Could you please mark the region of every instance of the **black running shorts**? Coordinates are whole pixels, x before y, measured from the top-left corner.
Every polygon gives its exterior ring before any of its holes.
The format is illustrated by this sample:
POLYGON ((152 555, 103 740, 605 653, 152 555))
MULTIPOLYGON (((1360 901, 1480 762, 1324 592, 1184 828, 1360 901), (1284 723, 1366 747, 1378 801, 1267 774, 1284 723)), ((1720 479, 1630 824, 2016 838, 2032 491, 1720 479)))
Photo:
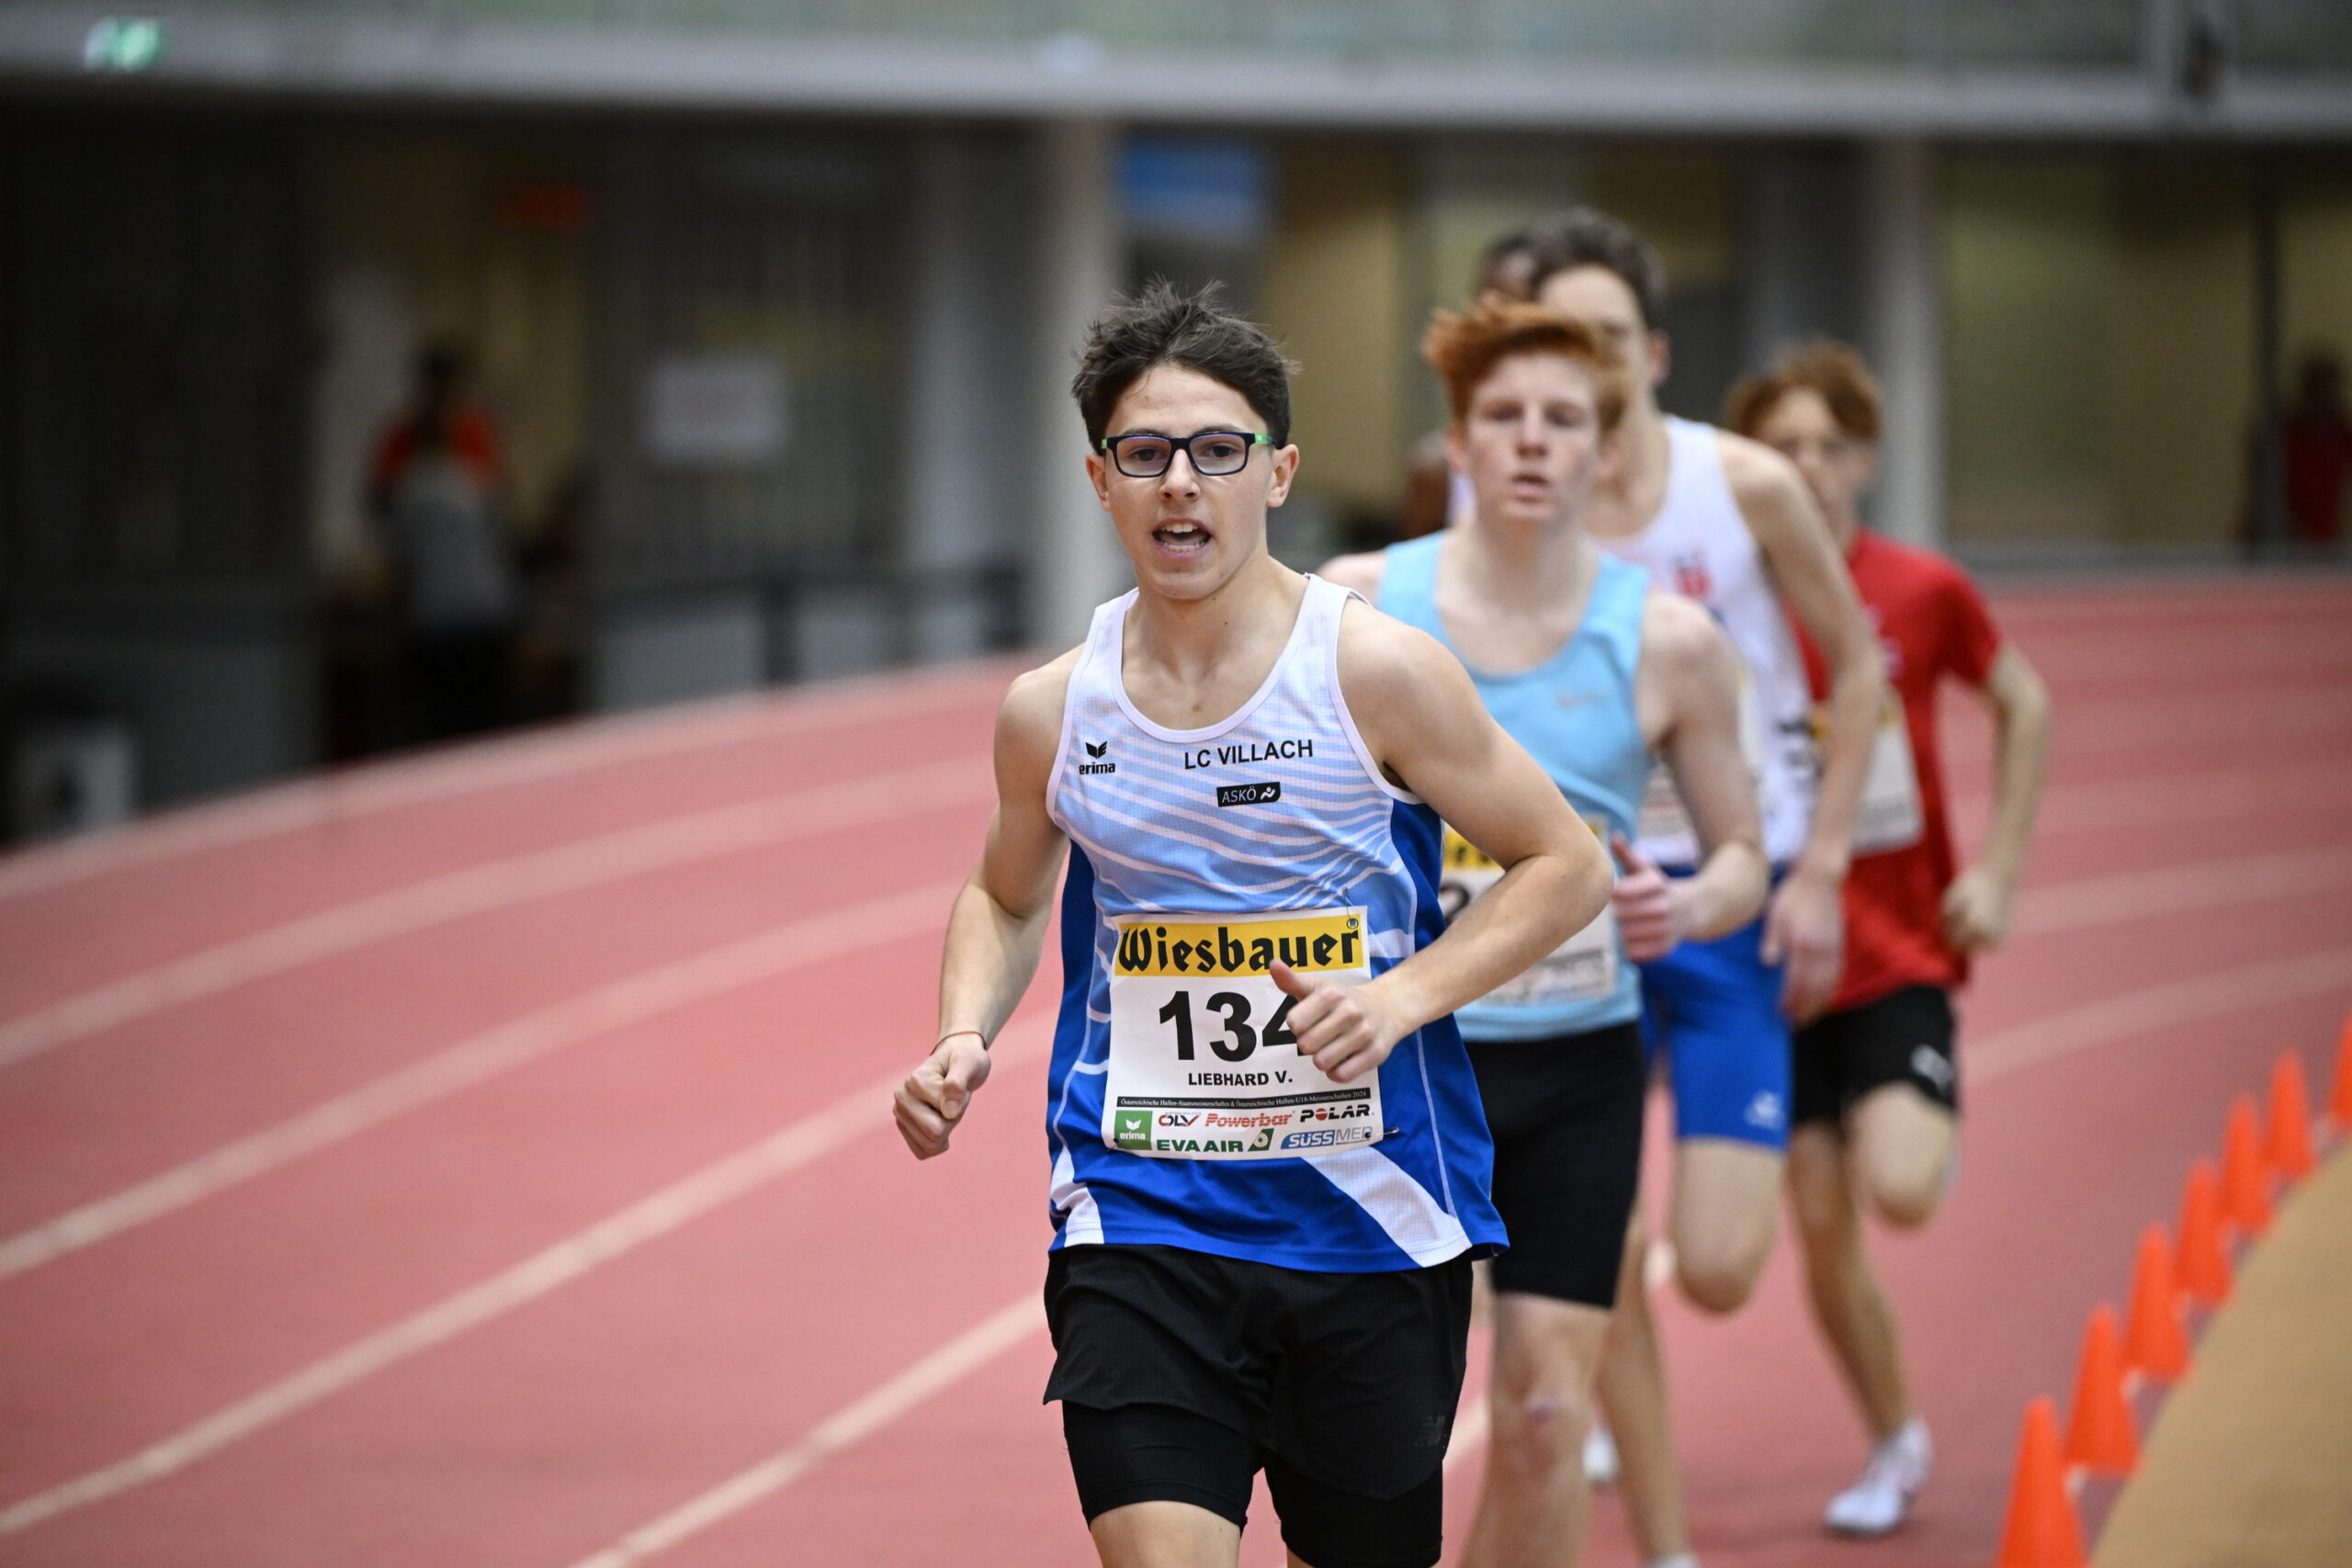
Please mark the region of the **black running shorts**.
POLYGON ((1631 1022, 1580 1033, 1525 1042, 1473 1042, 1468 1044, 1495 1149, 1492 1195, 1508 1232, 1509 1247, 1492 1264, 1494 1287, 1611 1310, 1613 1306, 1630 1214, 1638 1184, 1646 1080, 1639 1026, 1631 1022))
POLYGON ((1106 1509, 1148 1499, 1190 1502, 1241 1523, 1256 1470, 1265 1469, 1288 1545, 1316 1568, 1428 1568, 1442 1547, 1442 1467, 1463 1382, 1470 1304, 1468 1256, 1432 1267, 1363 1274, 1306 1271, 1161 1246, 1083 1245, 1051 1254, 1044 1298, 1057 1357, 1045 1398, 1062 1401, 1080 1499, 1090 1519, 1106 1509))
POLYGON ((1829 1014, 1794 1032, 1792 1054, 1792 1123, 1840 1123, 1854 1104, 1872 1091, 1890 1084, 1908 1084, 1935 1104, 1956 1115, 1959 1110, 1958 1074, 1954 1050, 1955 1021, 1949 994, 1939 987, 1910 986, 1843 1011, 1829 1014))
POLYGON ((1262 1467, 1285 1543, 1299 1559, 1318 1568, 1430 1568, 1442 1556, 1444 1472, 1442 1464, 1414 1487, 1396 1498, 1374 1498, 1314 1480, 1230 1428, 1183 1409, 1159 1404, 1131 1404, 1106 1411, 1067 1402, 1062 1406, 1065 1436, 1082 1507, 1089 1521, 1114 1508, 1148 1500, 1192 1503, 1243 1527, 1257 1471, 1262 1467))

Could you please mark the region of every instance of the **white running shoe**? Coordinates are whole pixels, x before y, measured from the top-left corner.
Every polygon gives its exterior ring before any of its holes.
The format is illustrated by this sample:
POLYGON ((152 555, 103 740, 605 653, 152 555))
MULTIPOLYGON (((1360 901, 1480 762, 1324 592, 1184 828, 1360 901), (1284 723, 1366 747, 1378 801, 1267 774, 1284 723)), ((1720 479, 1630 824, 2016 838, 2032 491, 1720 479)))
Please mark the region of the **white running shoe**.
POLYGON ((1607 1427, 1597 1416, 1589 1428, 1583 1450, 1583 1464, 1587 1480, 1591 1485, 1604 1487, 1614 1485, 1619 1477, 1621 1467, 1618 1450, 1607 1427))
POLYGON ((1926 1424, 1916 1416, 1895 1435, 1881 1443, 1859 1480, 1831 1501, 1823 1516, 1826 1528, 1832 1533, 1872 1538, 1891 1532, 1903 1521, 1931 1471, 1932 1450, 1926 1424))

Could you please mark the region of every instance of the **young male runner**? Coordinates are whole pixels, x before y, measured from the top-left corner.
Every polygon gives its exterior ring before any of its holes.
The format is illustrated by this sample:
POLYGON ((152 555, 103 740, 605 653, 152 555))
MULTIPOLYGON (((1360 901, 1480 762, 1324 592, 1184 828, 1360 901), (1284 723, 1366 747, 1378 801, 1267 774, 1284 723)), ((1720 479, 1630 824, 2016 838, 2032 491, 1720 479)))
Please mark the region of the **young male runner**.
MULTIPOLYGON (((1424 344, 1450 395, 1449 460, 1475 494, 1470 514, 1445 533, 1332 562, 1323 574, 1374 597, 1383 611, 1437 637, 1462 657, 1489 713, 1539 760, 1559 790, 1626 864, 1611 909, 1544 962, 1459 1013, 1496 1146, 1494 1195, 1512 1246, 1493 1266, 1496 1335, 1489 1397, 1493 1434, 1481 1506, 1463 1562, 1472 1568, 1574 1564, 1580 1553, 1589 1497, 1581 1452, 1638 1176, 1645 1083, 1634 960, 1657 959, 1679 940, 1712 937, 1749 921, 1762 906, 1769 875, 1737 729, 1736 655, 1709 615, 1692 602, 1652 587, 1647 571, 1599 552, 1582 532, 1580 513, 1629 393, 1627 367, 1589 325, 1527 305, 1487 305, 1436 319, 1424 344), (1631 844, 1653 752, 1665 758, 1692 807, 1705 860, 1694 875, 1669 883, 1631 844)), ((1476 906, 1496 871, 1478 852, 1449 835, 1442 895, 1451 912, 1476 906)))
POLYGON ((1969 959, 2005 936, 2041 790, 2051 706, 2045 688, 2021 652, 2002 639, 1971 580, 1946 558, 1890 541, 1861 526, 1856 504, 1873 477, 1881 413, 1876 385, 1853 350, 1825 342, 1797 351, 1732 391, 1726 423, 1789 457, 1804 476, 1844 552, 1901 701, 1901 724, 1890 706, 1874 741, 1844 895, 1848 938, 1844 976, 1827 1014, 1797 1031, 1788 1183, 1815 1314, 1876 1443, 1863 1475, 1828 1505, 1824 1522, 1839 1533, 1879 1535, 1897 1526, 1929 1472, 1930 1445, 1904 1379, 1894 1312, 1862 1246, 1859 1201, 1904 1230, 1925 1224, 1940 1203, 1955 1151, 1958 1078, 1951 992, 1965 981, 1969 959), (1996 719, 1994 808, 1987 844, 1974 866, 1956 873, 1937 745, 1936 694, 1947 675, 1989 701, 1996 719))
POLYGON ((999 717, 999 803, 980 864, 952 911, 943 960, 939 1043, 897 1094, 897 1123, 919 1157, 942 1153, 988 1072, 987 1042, 1012 1013, 1037 963, 1066 838, 1075 845, 1063 894, 1064 994, 1048 1081, 1054 1240, 1045 1295, 1057 1356, 1046 1398, 1059 1400, 1080 1502, 1108 1565, 1234 1564, 1255 1472, 1264 1468, 1293 1561, 1321 1568, 1427 1568, 1442 1551, 1442 1461, 1464 1369, 1472 1257, 1504 1240, 1487 1193, 1491 1153, 1470 1066, 1449 1014, 1555 949, 1608 903, 1608 858, 1533 761, 1487 716, 1463 668, 1438 643, 1266 554, 1265 518, 1295 474, 1284 360, 1258 329, 1160 283, 1096 323, 1073 387, 1091 443, 1089 469, 1137 573, 1138 589, 1099 609, 1085 645, 1016 682, 999 717), (1437 905, 1441 815, 1505 872, 1477 909, 1447 926, 1437 905))
MULTIPOLYGON (((1780 455, 1744 438, 1661 413, 1655 397, 1669 368, 1668 342, 1657 326, 1666 279, 1656 252, 1626 224, 1581 208, 1543 227, 1530 291, 1545 307, 1593 321, 1636 369, 1613 472, 1595 491, 1586 527, 1599 544, 1713 611, 1743 660, 1749 760, 1757 773, 1765 849, 1779 876, 1762 920, 1709 942, 1688 942, 1643 970, 1645 1023, 1668 1057, 1678 1145, 1668 1228, 1682 1292, 1704 1311, 1735 1311, 1751 1294, 1775 1235, 1790 1103, 1788 1022, 1812 1018, 1829 1001, 1839 970, 1839 894, 1871 729, 1885 685, 1868 629, 1826 528, 1798 475, 1780 455), (1809 696, 1787 614, 1811 632, 1833 671, 1816 784, 1808 733, 1809 696)), ((1673 1562, 1689 1552, 1667 1414, 1663 1367, 1645 1290, 1635 1287, 1621 1303, 1603 1367, 1600 1398, 1625 1454, 1625 1489, 1637 1539, 1651 1560, 1673 1562)), ((1643 852, 1672 873, 1690 867, 1696 851, 1678 804, 1657 776, 1644 813, 1643 852)), ((1629 1269, 1645 1246, 1637 1223, 1629 1235, 1629 1269)))

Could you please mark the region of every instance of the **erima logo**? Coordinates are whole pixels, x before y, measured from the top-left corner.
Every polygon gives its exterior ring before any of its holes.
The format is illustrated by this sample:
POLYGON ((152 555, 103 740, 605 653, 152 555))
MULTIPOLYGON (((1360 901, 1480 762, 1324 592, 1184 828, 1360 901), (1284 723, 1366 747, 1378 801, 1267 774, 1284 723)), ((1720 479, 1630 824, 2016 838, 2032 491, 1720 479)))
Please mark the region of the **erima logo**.
POLYGON ((1149 1149, 1151 1141, 1150 1115, 1148 1111, 1116 1110, 1114 1113, 1114 1140, 1117 1147, 1149 1149))
POLYGON ((1097 743, 1081 741, 1088 757, 1098 760, 1079 764, 1078 772, 1082 775, 1108 774, 1116 773, 1116 763, 1099 760, 1106 757, 1109 742, 1097 743))
POLYGON ((1939 1092, 1949 1094, 1952 1086, 1953 1066, 1930 1045, 1923 1043, 1916 1046, 1911 1057, 1911 1066, 1915 1073, 1935 1086, 1939 1092))

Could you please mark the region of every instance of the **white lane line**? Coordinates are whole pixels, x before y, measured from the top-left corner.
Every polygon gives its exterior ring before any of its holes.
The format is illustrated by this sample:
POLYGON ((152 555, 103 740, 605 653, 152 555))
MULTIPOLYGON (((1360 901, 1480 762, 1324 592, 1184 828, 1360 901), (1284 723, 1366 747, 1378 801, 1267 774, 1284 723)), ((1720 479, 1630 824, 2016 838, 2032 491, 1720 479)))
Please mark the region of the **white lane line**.
POLYGON ((2019 896, 2012 937, 2079 930, 2185 912, 2336 890, 2352 886, 2352 845, 2221 859, 2029 889, 2019 896))
POLYGON ((2036 1064, 2177 1024, 2221 1018, 2274 1002, 2290 1001, 2352 988, 2352 945, 2256 963, 2106 998, 1962 1044, 1964 1082, 1977 1085, 2036 1064))
POLYGON ((0 900, 112 872, 390 810, 606 766, 709 748, 763 736, 811 731, 963 707, 976 701, 973 682, 992 679, 988 665, 951 672, 889 676, 834 688, 819 697, 764 694, 718 699, 685 708, 586 720, 558 730, 527 732, 267 787, 223 801, 190 807, 105 833, 14 852, 0 861, 0 900))
POLYGON ((251 1134, 0 1241, 0 1280, 10 1277, 157 1219, 342 1141, 382 1122, 578 1043, 810 964, 835 960, 865 948, 942 929, 958 883, 938 883, 806 918, 625 978, 498 1025, 251 1134))
MULTIPOLYGON (((888 1100, 903 1077, 902 1072, 861 1089, 766 1138, 619 1211, 503 1271, 316 1361, 123 1460, 0 1507, 0 1535, 14 1533, 171 1474, 398 1364, 548 1293, 864 1135, 888 1128, 888 1100)), ((995 1049, 1001 1068, 1043 1055, 1048 1031, 1032 1020, 1009 1029, 995 1049)))
POLYGON ((74 1041, 314 962, 467 917, 684 863, 992 796, 995 783, 987 758, 975 756, 820 786, 680 817, 452 872, 322 910, 114 980, 0 1023, 0 1066, 10 1066, 74 1041))
MULTIPOLYGON (((1996 1033, 1966 1045, 1965 1082, 1973 1087, 2046 1061, 2133 1038, 2171 1024, 2215 1019, 2265 1005, 2352 988, 2352 946, 2257 964, 2111 997, 1996 1033)), ((1443 1465, 1450 1473, 1483 1446, 1489 1434, 1490 1410, 1483 1393, 1457 1419, 1443 1465)))
POLYGON ((2055 753, 2063 762, 2137 751, 2177 750, 2188 744, 2203 750, 2340 729, 2352 724, 2352 693, 2324 687, 2317 691, 2294 691, 2261 701, 2243 693, 2184 698, 2174 694, 2093 703, 2060 703, 2055 753), (2288 697, 2295 705, 2276 712, 2288 697))
POLYGON ((671 1548, 784 1489, 826 1459, 864 1439, 1046 1326, 1040 1292, 1033 1290, 825 1419, 793 1444, 635 1530, 610 1546, 579 1562, 574 1568, 628 1568, 671 1548))
MULTIPOLYGON (((499 1026, 259 1132, 0 1241, 0 1280, 155 1219, 570 1043, 792 967, 931 929, 937 924, 956 885, 940 884, 791 924, 636 976, 499 1026)), ((2225 860, 2028 890, 2019 899, 2016 934, 2077 930, 2166 914, 2352 886, 2352 846, 2330 851, 2225 860)))
MULTIPOLYGON (((2137 773, 2131 778, 2093 784, 2052 784, 2045 790, 2036 825, 2037 840, 2055 835, 2234 819, 2278 810, 2280 801, 2294 801, 2298 811, 2324 808, 2346 782, 2346 769, 2340 758, 2296 765, 2168 773, 2137 773)), ((1974 817, 1988 814, 1993 801, 1988 791, 1974 789, 1947 795, 1950 811, 1974 817)))

